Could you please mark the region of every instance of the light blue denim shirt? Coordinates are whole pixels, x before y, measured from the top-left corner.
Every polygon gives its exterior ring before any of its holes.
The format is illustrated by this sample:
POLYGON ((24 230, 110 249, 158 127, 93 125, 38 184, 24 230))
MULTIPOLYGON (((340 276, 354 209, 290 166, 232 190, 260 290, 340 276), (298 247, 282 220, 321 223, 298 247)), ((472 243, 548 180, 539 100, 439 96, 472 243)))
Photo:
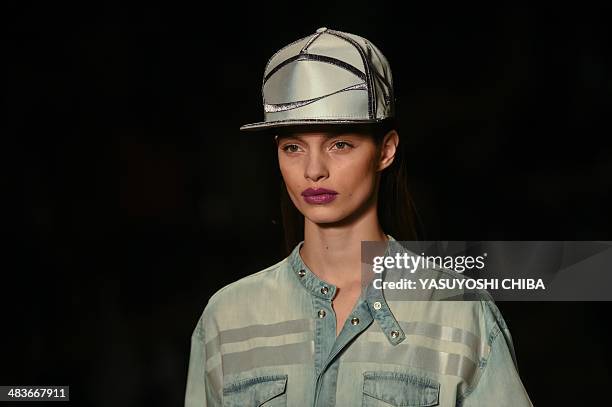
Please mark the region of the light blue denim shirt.
MULTIPOLYGON (((492 299, 484 290, 480 299, 469 301, 434 301, 435 293, 426 293, 428 300, 406 302, 390 291, 369 289, 357 302, 336 338, 336 317, 331 304, 337 288, 319 278, 304 264, 299 253, 302 241, 288 257, 273 266, 229 284, 211 297, 193 332, 185 398, 185 407, 222 406, 348 406, 532 406, 519 376, 510 332, 492 299)), ((451 270, 432 270, 434 277, 466 278, 451 270)))

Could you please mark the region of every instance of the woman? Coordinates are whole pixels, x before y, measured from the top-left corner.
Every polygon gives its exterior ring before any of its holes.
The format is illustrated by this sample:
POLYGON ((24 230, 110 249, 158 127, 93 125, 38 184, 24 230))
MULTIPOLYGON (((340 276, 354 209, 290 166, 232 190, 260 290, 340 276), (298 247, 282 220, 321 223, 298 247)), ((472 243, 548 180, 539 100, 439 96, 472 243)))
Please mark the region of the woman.
MULTIPOLYGON (((418 302, 373 287, 362 273, 362 241, 382 242, 388 253, 404 251, 395 239, 414 239, 414 215, 407 192, 399 134, 394 122, 394 102, 391 73, 387 60, 373 44, 362 37, 321 27, 313 34, 292 43, 278 51, 267 63, 262 87, 265 121, 240 127, 244 130, 259 130, 275 139, 283 185, 283 220, 290 254, 277 264, 222 288, 209 301, 193 333, 185 402, 186 406, 447 406, 531 406, 517 371, 510 334, 496 306, 484 292, 474 301, 432 301, 437 292, 425 292, 418 302)), ((431 275, 463 278, 458 274, 448 270, 423 270, 431 275)))

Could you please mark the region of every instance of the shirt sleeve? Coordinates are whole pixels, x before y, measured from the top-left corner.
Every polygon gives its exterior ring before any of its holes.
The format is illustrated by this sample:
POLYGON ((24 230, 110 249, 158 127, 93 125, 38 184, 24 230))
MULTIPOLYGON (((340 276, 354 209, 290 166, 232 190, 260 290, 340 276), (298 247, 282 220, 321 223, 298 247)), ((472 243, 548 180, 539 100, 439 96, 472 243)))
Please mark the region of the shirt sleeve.
POLYGON ((489 332, 488 339, 490 350, 487 355, 481 358, 481 362, 478 368, 478 379, 473 388, 469 390, 465 396, 458 400, 457 406, 468 407, 484 406, 515 407, 533 407, 525 388, 520 378, 511 335, 497 307, 490 302, 487 307, 491 312, 492 326, 489 332))
POLYGON ((204 337, 203 316, 198 322, 191 337, 191 344, 185 396, 185 407, 205 407, 220 406, 220 401, 218 395, 214 392, 213 387, 207 377, 207 364, 206 345, 204 337))

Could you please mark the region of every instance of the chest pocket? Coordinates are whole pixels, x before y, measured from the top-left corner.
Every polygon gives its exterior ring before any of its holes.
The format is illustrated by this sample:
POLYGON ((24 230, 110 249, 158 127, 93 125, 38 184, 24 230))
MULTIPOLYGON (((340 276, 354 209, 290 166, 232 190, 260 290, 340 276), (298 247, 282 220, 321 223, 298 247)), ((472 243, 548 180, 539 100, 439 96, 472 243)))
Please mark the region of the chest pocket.
POLYGON ((364 372, 363 399, 362 406, 367 407, 412 406, 438 406, 440 385, 437 381, 426 377, 407 373, 387 372, 372 372, 364 372))
POLYGON ((223 390, 223 407, 258 407, 262 406, 269 407, 284 407, 287 405, 286 384, 288 375, 283 374, 281 375, 269 375, 245 379, 225 386, 223 390))

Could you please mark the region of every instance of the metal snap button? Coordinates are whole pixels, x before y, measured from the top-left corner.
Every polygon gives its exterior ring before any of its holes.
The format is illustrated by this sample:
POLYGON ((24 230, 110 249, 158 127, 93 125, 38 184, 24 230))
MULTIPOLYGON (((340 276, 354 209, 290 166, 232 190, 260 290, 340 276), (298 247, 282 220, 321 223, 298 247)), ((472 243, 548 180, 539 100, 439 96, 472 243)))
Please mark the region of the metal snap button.
POLYGON ((400 333, 399 335, 399 331, 394 330, 392 331, 391 332, 391 336, 392 338, 396 338, 399 337, 400 333))
POLYGON ((326 311, 322 309, 318 311, 318 317, 320 318, 324 318, 326 314, 326 311))
POLYGON ((325 286, 320 289, 322 290, 320 290, 322 294, 327 294, 328 292, 328 287, 325 286))
POLYGON ((360 321, 359 322, 359 318, 355 317, 354 316, 351 320, 351 324, 354 325, 358 325, 360 321))
POLYGON ((298 273, 299 277, 304 277, 306 273, 304 269, 300 269, 298 273))
POLYGON ((373 303, 373 306, 375 310, 380 310, 382 306, 381 302, 377 301, 373 303))

